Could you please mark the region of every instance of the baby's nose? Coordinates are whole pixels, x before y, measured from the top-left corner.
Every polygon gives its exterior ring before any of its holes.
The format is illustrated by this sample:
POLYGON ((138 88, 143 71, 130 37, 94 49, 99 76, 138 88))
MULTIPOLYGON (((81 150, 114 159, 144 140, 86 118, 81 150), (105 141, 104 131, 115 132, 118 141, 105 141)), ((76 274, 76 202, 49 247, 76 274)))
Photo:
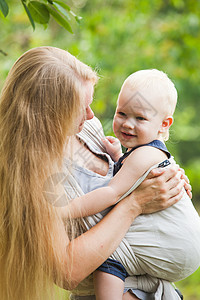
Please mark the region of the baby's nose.
POLYGON ((133 129, 135 125, 134 126, 134 121, 131 119, 129 119, 125 121, 123 125, 125 128, 133 129))

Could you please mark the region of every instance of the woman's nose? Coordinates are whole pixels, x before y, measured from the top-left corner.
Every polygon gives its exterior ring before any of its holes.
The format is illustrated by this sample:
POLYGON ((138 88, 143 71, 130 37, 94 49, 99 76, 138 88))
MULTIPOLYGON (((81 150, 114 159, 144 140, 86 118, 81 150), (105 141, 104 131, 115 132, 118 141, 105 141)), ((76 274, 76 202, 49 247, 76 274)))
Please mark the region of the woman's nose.
POLYGON ((94 116, 94 114, 90 106, 89 105, 86 109, 86 120, 89 120, 93 118, 94 116))

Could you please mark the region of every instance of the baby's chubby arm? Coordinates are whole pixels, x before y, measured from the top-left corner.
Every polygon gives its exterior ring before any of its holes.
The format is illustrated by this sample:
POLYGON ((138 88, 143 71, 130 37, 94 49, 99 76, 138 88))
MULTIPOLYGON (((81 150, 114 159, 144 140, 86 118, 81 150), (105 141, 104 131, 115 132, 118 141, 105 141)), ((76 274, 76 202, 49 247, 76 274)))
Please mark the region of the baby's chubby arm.
POLYGON ((161 162, 167 159, 167 158, 166 154, 162 151, 154 147, 148 146, 144 146, 135 150, 124 160, 123 165, 119 171, 112 179, 109 184, 109 186, 113 188, 119 197, 123 196, 144 173, 150 168, 156 164, 161 162))
POLYGON ((76 218, 88 216, 95 214, 115 204, 119 200, 120 196, 118 196, 115 189, 111 186, 106 186, 108 187, 103 187, 90 192, 84 195, 77 198, 71 200, 67 206, 67 211, 66 209, 63 213, 63 217, 65 218, 67 217, 76 218))
POLYGON ((124 193, 128 191, 141 175, 152 166, 166 159, 166 154, 163 152, 153 147, 145 146, 137 149, 126 158, 121 169, 112 179, 107 187, 100 188, 95 190, 80 197, 74 199, 67 205, 69 217, 75 218, 87 216, 97 213, 117 203, 119 199, 124 193))

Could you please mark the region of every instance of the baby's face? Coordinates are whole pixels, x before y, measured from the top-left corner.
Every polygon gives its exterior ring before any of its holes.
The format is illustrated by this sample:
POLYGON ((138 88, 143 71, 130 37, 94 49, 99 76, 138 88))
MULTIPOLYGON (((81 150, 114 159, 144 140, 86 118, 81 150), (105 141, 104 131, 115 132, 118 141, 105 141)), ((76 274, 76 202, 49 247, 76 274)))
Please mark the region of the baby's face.
POLYGON ((159 138, 159 131, 161 128, 163 119, 164 119, 159 99, 152 93, 146 91, 138 90, 134 90, 129 87, 125 85, 120 92, 118 99, 117 106, 113 122, 113 129, 116 136, 124 147, 129 148, 148 143, 155 139, 159 138))

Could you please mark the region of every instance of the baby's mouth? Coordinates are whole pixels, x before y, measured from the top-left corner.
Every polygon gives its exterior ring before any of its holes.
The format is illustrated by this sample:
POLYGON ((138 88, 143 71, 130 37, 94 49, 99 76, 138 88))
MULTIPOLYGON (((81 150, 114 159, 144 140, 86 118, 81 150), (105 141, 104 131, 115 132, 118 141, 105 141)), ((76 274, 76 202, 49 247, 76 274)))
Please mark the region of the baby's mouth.
POLYGON ((130 134, 131 133, 121 132, 122 136, 127 139, 133 138, 137 136, 136 135, 130 134))

